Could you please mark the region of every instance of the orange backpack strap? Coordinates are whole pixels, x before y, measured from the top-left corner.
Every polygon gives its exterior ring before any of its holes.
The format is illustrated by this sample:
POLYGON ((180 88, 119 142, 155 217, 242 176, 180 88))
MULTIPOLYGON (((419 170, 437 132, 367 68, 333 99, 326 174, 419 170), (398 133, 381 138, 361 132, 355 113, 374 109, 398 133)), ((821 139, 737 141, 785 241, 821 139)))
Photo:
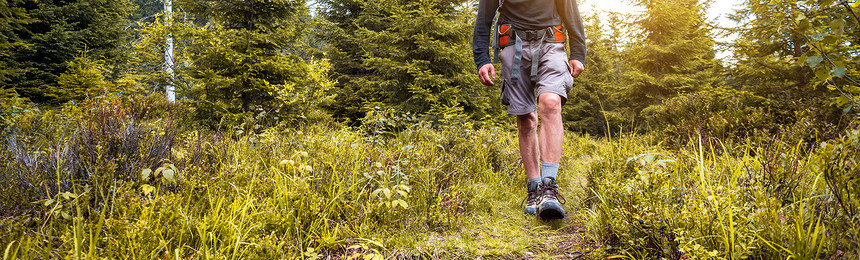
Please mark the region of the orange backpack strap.
POLYGON ((553 37, 552 37, 546 41, 550 42, 554 42, 556 43, 560 42, 562 43, 566 40, 564 27, 560 25, 555 26, 546 29, 552 33, 553 37))

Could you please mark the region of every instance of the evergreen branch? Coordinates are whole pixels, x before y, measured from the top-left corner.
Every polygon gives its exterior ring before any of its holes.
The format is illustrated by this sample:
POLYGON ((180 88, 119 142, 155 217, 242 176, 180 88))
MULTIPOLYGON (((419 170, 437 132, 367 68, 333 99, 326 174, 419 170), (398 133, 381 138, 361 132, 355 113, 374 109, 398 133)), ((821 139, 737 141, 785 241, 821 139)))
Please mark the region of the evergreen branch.
POLYGON ((160 14, 154 14, 142 18, 135 22, 130 24, 123 28, 123 30, 126 30, 130 28, 135 25, 139 24, 139 23, 144 21, 145 20, 152 18, 160 14))
POLYGON ((159 4, 163 3, 163 1, 157 0, 153 0, 155 1, 151 1, 147 3, 140 5, 142 6, 146 6, 158 3, 159 4))
POLYGON ((739 28, 735 27, 732 28, 728 27, 721 26, 706 22, 707 23, 703 23, 705 27, 707 27, 711 29, 715 29, 720 30, 731 32, 738 31, 739 28))
POLYGON ((765 63, 758 59, 754 59, 753 62, 764 67, 768 69, 778 71, 783 69, 775 66, 768 64, 765 63))

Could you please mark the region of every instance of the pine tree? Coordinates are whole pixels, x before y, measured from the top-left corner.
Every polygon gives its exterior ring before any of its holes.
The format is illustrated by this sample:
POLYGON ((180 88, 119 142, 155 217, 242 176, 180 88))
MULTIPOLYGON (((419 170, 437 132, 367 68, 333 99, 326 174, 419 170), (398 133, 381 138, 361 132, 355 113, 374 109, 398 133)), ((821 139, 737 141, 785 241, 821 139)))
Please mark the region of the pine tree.
POLYGON ((338 100, 332 108, 337 115, 348 118, 360 118, 367 108, 377 107, 392 108, 405 112, 431 115, 435 117, 449 116, 455 114, 479 117, 500 112, 501 108, 493 89, 484 88, 477 82, 469 44, 473 25, 473 14, 466 0, 375 1, 367 0, 322 0, 320 13, 330 24, 322 36, 329 44, 328 52, 332 59, 338 92, 338 100))
POLYGON ((60 102, 65 102, 71 100, 79 100, 88 96, 92 96, 107 92, 112 87, 108 80, 106 80, 103 62, 98 60, 93 60, 85 53, 82 54, 69 63, 67 72, 60 74, 58 78, 58 85, 50 87, 46 95, 60 102))
POLYGON ((568 94, 568 101, 563 109, 563 118, 566 129, 596 135, 606 134, 606 128, 604 114, 605 110, 614 108, 613 103, 609 97, 615 85, 619 79, 618 72, 618 32, 617 28, 611 25, 621 24, 617 14, 597 12, 584 16, 584 20, 587 38, 586 42, 589 53, 585 64, 587 73, 583 73, 580 77, 576 79, 573 88, 568 94), (605 33, 604 23, 600 18, 608 15, 610 24, 607 28, 611 30, 605 33))
POLYGON ((0 82, 7 83, 12 77, 17 77, 26 72, 26 69, 16 66, 16 62, 12 59, 11 54, 15 52, 20 48, 24 48, 29 45, 21 40, 17 32, 22 31, 24 25, 32 23, 37 20, 31 18, 24 8, 21 8, 21 0, 13 0, 12 5, 6 0, 0 0, 0 82))
POLYGON ((17 17, 2 28, 6 40, 18 46, 3 51, 9 56, 3 58, 8 70, 16 72, 6 75, 3 83, 25 97, 41 102, 54 100, 46 90, 57 86, 58 77, 67 70, 69 63, 84 50, 94 59, 104 61, 111 77, 115 77, 123 71, 127 58, 122 48, 128 41, 128 33, 122 29, 128 24, 127 18, 133 8, 128 0, 87 0, 69 1, 51 0, 45 1, 19 0, 5 4, 3 12, 10 10, 14 12, 11 17, 17 17))
POLYGON ((719 75, 717 59, 715 60, 714 42, 710 34, 705 16, 706 3, 698 0, 638 0, 633 2, 645 8, 646 12, 633 22, 632 26, 637 30, 633 35, 640 35, 624 51, 625 63, 630 66, 624 73, 625 81, 619 101, 629 106, 625 113, 627 117, 637 116, 646 107, 659 104, 663 100, 674 97, 682 93, 697 91, 707 86, 713 85, 719 75))
POLYGON ((212 21, 204 25, 190 26, 182 37, 193 39, 193 44, 188 46, 189 66, 181 69, 182 73, 192 80, 191 84, 180 91, 183 96, 194 100, 197 116, 211 124, 222 122, 235 123, 252 114, 258 116, 269 114, 305 117, 317 104, 325 102, 329 98, 326 92, 330 86, 326 77, 319 77, 319 73, 328 70, 328 63, 324 60, 308 63, 296 54, 302 47, 301 43, 307 22, 299 20, 305 18, 308 11, 303 0, 248 1, 244 0, 189 0, 177 3, 198 19, 212 21))

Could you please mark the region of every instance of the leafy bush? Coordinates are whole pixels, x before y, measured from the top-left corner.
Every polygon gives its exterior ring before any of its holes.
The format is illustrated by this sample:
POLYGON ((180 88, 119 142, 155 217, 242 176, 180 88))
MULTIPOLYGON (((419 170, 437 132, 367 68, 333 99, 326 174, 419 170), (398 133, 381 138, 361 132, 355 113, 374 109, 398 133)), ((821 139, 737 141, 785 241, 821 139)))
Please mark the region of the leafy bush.
POLYGON ((823 214, 830 217, 821 219, 828 225, 833 227, 833 236, 843 238, 840 242, 835 244, 835 248, 860 248, 860 210, 860 164, 860 156, 857 152, 860 147, 860 130, 855 129, 849 131, 840 139, 822 143, 820 149, 821 153, 820 160, 824 179, 830 192, 822 203, 823 214))
POLYGON ((724 88, 708 88, 701 91, 682 95, 665 101, 661 105, 648 107, 642 113, 647 119, 653 129, 657 129, 660 134, 676 144, 685 142, 701 133, 708 133, 704 138, 731 139, 736 139, 748 137, 756 130, 773 128, 773 122, 765 110, 766 100, 751 93, 724 88))
POLYGON ((600 159, 587 174, 590 197, 586 203, 591 228, 600 240, 616 249, 610 252, 633 258, 701 259, 778 258, 790 257, 808 259, 843 255, 848 257, 860 254, 856 236, 856 213, 849 194, 853 194, 853 153, 845 151, 856 149, 855 130, 842 139, 826 142, 817 148, 803 142, 787 143, 783 139, 772 137, 765 143, 740 145, 704 143, 696 137, 680 150, 667 150, 650 145, 648 138, 626 138, 613 143, 611 149, 599 151, 600 159))
POLYGON ((53 111, 32 117, 19 118, 0 146, 0 153, 9 159, 3 166, 3 179, 9 188, 16 187, 4 194, 0 207, 10 214, 17 212, 26 212, 38 209, 31 202, 41 199, 53 199, 58 194, 69 192, 78 187, 90 187, 93 195, 88 203, 108 205, 112 203, 111 188, 135 180, 141 167, 152 167, 161 160, 168 158, 173 144, 174 134, 171 119, 158 119, 158 129, 141 124, 141 117, 135 117, 130 108, 133 101, 115 96, 100 96, 80 103, 68 104, 60 111, 53 111))
POLYGON ((194 123, 173 115, 164 120, 155 113, 182 114, 183 105, 170 106, 152 97, 121 98, 110 96, 96 98, 51 112, 15 128, 14 142, 0 145, 0 156, 13 159, 0 164, 0 181, 5 182, 0 205, 7 219, 0 227, 0 243, 24 258, 79 255, 113 258, 144 257, 210 257, 267 258, 330 255, 378 255, 393 247, 408 247, 418 242, 413 237, 415 230, 456 230, 467 213, 488 211, 492 204, 477 193, 495 185, 513 186, 509 173, 517 166, 512 134, 495 126, 430 128, 427 123, 400 123, 378 135, 359 132, 333 124, 318 124, 295 128, 265 127, 252 131, 216 131, 184 125, 194 123), (47 126, 66 125, 66 130, 47 126), (391 234, 391 230, 402 230, 403 234, 391 234))
POLYGON ((28 99, 20 97, 15 90, 2 88, 0 91, 0 131, 4 132, 8 130, 7 128, 11 127, 18 121, 20 117, 32 116, 39 113, 40 111, 34 104, 30 103, 28 99))

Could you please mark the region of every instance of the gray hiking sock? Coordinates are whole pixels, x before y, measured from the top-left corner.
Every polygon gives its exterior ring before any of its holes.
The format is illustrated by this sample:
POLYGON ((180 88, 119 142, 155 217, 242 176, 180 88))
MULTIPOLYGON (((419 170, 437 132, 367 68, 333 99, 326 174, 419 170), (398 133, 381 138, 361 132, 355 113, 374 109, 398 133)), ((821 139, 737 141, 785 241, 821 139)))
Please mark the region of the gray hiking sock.
POLYGON ((540 183, 541 185, 541 177, 535 177, 537 178, 528 179, 527 184, 527 186, 528 190, 532 190, 532 189, 537 187, 540 183))
POLYGON ((552 178, 554 182, 557 177, 558 172, 560 164, 542 162, 541 165, 541 169, 542 179, 548 178, 552 178))

